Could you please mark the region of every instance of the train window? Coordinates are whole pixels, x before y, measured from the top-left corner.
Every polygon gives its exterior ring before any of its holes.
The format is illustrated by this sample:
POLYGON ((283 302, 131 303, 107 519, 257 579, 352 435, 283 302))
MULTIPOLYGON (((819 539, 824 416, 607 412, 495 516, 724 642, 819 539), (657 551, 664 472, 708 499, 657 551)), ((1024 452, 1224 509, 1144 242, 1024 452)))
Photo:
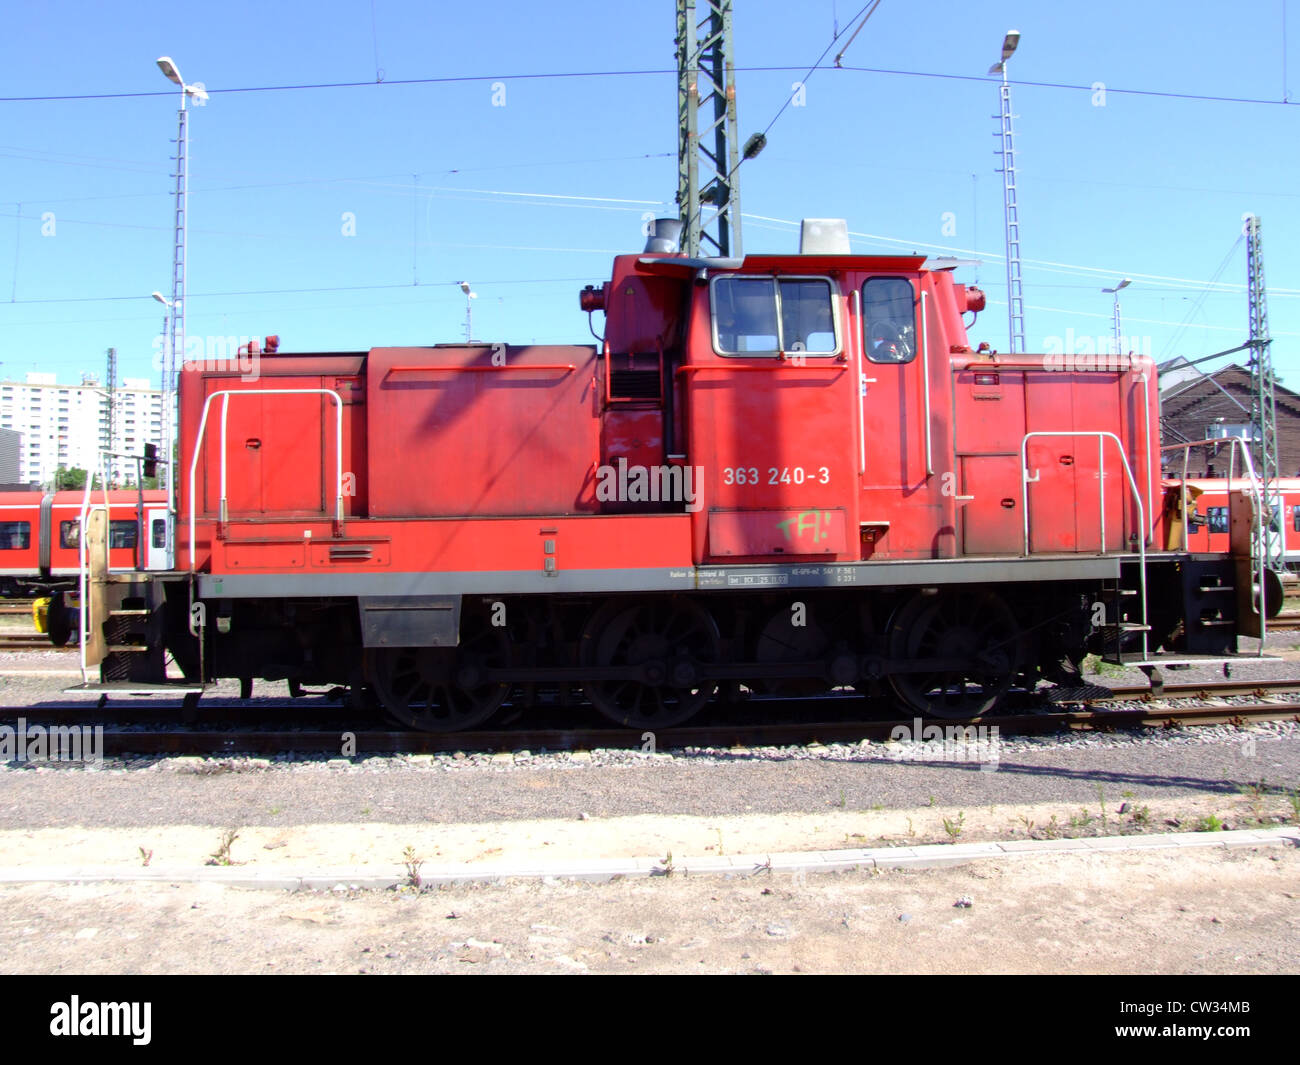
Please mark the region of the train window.
POLYGON ((812 354, 834 354, 836 347, 830 288, 827 282, 817 280, 782 280, 779 285, 778 295, 781 313, 782 351, 800 351, 812 354))
POLYGON ((1228 507, 1208 507, 1206 513, 1208 528, 1210 534, 1227 533, 1229 529, 1228 507))
POLYGON ((114 549, 131 549, 137 546, 137 523, 134 519, 113 520, 110 525, 109 546, 114 549))
POLYGON ((30 522, 0 522, 0 550, 27 550, 30 546, 30 522))
POLYGON ((1293 527, 1296 532, 1300 532, 1300 505, 1298 505, 1293 507, 1293 527))
POLYGON ((60 522, 60 548, 75 549, 80 547, 80 526, 79 519, 74 519, 60 522))
POLYGON ((715 350, 724 355, 776 355, 782 353, 804 353, 823 356, 833 355, 838 349, 831 283, 822 278, 751 278, 730 276, 714 278, 711 290, 715 350))
POLYGON ((155 548, 162 548, 166 547, 166 531, 167 523, 165 518, 154 518, 151 524, 151 546, 155 548))
POLYGON ((915 333, 915 299, 912 284, 904 278, 871 278, 864 283, 862 291, 862 308, 865 349, 869 360, 875 363, 905 363, 913 360, 916 352, 915 333))

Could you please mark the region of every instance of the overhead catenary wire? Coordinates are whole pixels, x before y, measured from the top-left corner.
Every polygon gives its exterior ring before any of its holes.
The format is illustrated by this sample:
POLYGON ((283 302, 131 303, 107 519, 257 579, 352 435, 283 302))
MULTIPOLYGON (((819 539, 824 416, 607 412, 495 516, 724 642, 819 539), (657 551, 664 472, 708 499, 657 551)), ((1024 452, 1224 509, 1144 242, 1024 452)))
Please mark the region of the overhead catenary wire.
MULTIPOLYGON (((501 81, 570 80, 652 76, 677 76, 676 68, 649 68, 651 69, 482 74, 366 81, 319 82, 277 85, 261 85, 206 89, 209 96, 342 89, 382 89, 401 86, 474 83, 501 81)), ((1120 87, 1107 85, 1106 93, 1116 95, 1246 105, 1297 106, 1293 100, 1120 87)), ((175 94, 166 90, 129 92, 97 92, 0 97, 0 104, 36 103, 169 97, 175 94)), ((835 68, 846 72, 953 81, 988 82, 995 80, 987 76, 943 72, 857 66, 842 66, 835 68)), ((1096 91, 1092 85, 1060 82, 1017 80, 1017 87, 1039 88, 1090 93, 1096 91)), ((737 73, 788 72, 805 70, 801 65, 775 65, 735 66, 737 73)), ((838 38, 832 38, 830 49, 838 38)))

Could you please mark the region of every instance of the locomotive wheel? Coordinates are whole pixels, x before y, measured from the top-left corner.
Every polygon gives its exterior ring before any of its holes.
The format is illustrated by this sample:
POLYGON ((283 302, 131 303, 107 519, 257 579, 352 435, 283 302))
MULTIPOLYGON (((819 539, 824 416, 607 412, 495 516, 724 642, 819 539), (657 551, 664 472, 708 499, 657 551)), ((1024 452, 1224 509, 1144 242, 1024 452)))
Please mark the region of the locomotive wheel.
POLYGON ((510 692, 510 683, 483 681, 482 674, 486 669, 507 667, 509 660, 509 643, 504 630, 466 617, 462 625, 461 642, 457 648, 385 648, 375 652, 370 664, 375 693, 388 715, 410 728, 431 732, 448 732, 476 727, 486 721, 504 702, 510 692))
POLYGON ((899 610, 890 626, 890 657, 901 659, 969 659, 978 664, 967 670, 891 674, 889 680, 894 691, 909 709, 944 719, 972 719, 992 709, 1003 697, 1020 671, 1020 625, 1003 599, 992 592, 977 590, 954 590, 935 596, 916 596, 899 610))
MULTIPOLYGON (((796 626, 792 622, 792 609, 787 605, 779 608, 771 615, 758 635, 753 652, 755 661, 766 664, 820 663, 830 643, 830 639, 814 615, 807 617, 804 624, 796 626)), ((818 694, 826 690, 827 685, 819 675, 803 678, 764 679, 757 684, 763 691, 792 697, 818 694)))
POLYGON ((691 601, 655 600, 637 603, 609 602, 588 620, 581 639, 581 664, 588 667, 639 667, 643 679, 589 680, 582 682, 585 696, 603 715, 621 726, 640 729, 668 728, 686 721, 705 705, 717 690, 717 682, 701 681, 695 674, 699 663, 716 662, 720 656, 720 635, 712 616, 691 601))

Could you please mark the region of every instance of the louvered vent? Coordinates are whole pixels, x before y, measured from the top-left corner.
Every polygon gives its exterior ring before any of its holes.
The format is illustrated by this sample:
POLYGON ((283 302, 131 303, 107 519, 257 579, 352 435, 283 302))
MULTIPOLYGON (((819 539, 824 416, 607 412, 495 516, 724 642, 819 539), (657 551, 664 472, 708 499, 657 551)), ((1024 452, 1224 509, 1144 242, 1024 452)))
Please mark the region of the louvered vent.
POLYGON ((611 398, 619 399, 659 401, 660 397, 660 371, 656 368, 640 370, 613 370, 611 374, 610 389, 611 398))

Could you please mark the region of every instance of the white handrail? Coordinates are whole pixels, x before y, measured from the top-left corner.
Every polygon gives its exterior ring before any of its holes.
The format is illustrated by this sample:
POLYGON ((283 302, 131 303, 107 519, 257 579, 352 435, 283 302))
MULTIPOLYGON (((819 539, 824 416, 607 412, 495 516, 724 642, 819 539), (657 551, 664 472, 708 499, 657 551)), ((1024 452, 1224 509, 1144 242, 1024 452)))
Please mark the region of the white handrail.
MULTIPOLYGON (((1106 439, 1114 441, 1136 506, 1139 530, 1145 530, 1145 510, 1141 494, 1120 438, 1116 434, 1106 431, 1032 431, 1024 435, 1021 446, 1022 468, 1022 502, 1024 537, 1024 553, 1027 558, 1031 554, 1029 524, 1028 485, 1039 480, 1038 474, 1031 478, 1028 471, 1027 450, 1029 439, 1036 437, 1098 437, 1100 457, 1106 439)), ((1149 657, 1148 628, 1146 546, 1144 535, 1137 536, 1139 551, 1141 616, 1142 620, 1142 656, 1144 661, 1149 657)), ((1099 503, 1102 537, 1099 553, 1106 553, 1105 521, 1104 468, 1099 465, 1099 503)), ((1117 610, 1117 625, 1120 618, 1117 610)))
POLYGON ((927 311, 927 292, 921 291, 921 343, 925 433, 926 477, 934 475, 932 450, 931 399, 931 387, 928 358, 927 311))
POLYGON ((863 350, 865 343, 861 332, 866 327, 861 317, 860 292, 855 288, 851 294, 852 310, 852 318, 856 326, 848 330, 847 334, 854 349, 857 372, 857 382, 852 391, 854 405, 856 409, 856 420, 859 442, 859 477, 864 476, 866 472, 866 449, 864 403, 867 383, 863 359, 863 350))
POLYGON ((225 523, 227 513, 226 433, 229 396, 276 395, 292 394, 297 395, 324 395, 332 398, 336 406, 336 439, 335 443, 336 475, 335 522, 341 526, 344 519, 342 453, 342 403, 340 395, 335 390, 320 388, 301 389, 238 389, 217 391, 208 395, 205 400, 191 458, 188 481, 189 529, 189 568, 192 575, 195 571, 196 516, 197 512, 196 485, 196 474, 198 459, 203 447, 207 420, 212 400, 222 396, 220 494, 218 520, 225 523))

